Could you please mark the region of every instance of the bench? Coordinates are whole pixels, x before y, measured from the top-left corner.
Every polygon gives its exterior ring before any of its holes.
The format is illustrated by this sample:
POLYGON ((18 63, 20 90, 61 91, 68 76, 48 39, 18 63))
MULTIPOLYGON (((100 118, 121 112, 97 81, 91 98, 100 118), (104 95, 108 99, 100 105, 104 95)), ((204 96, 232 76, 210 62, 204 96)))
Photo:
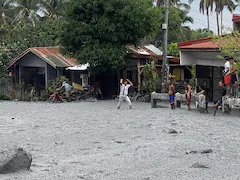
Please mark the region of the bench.
POLYGON ((227 113, 229 113, 230 112, 232 107, 235 108, 237 107, 238 109, 240 106, 240 98, 236 98, 225 96, 223 97, 222 98, 222 112, 227 113))
MULTIPOLYGON (((151 95, 151 108, 156 108, 157 106, 157 101, 167 101, 169 100, 169 96, 168 93, 159 93, 153 92, 151 95)), ((198 108, 199 111, 201 112, 205 112, 206 105, 205 100, 205 96, 201 94, 193 94, 192 97, 191 101, 195 103, 198 108)), ((185 94, 176 93, 175 96, 175 102, 176 106, 180 108, 182 102, 185 102, 185 94)))

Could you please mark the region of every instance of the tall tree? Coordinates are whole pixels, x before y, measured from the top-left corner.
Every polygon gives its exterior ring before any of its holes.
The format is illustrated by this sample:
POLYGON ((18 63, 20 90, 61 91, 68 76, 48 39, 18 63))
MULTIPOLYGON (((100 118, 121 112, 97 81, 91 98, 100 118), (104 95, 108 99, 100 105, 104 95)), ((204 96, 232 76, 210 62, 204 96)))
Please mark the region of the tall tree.
POLYGON ((65 15, 66 9, 69 2, 69 0, 41 0, 40 3, 40 9, 44 14, 45 15, 50 18, 53 19, 58 19, 65 15))
POLYGON ((15 4, 16 8, 15 7, 16 12, 16 16, 13 22, 14 23, 24 25, 26 23, 32 23, 33 27, 34 25, 35 27, 36 21, 39 21, 40 17, 38 13, 39 7, 39 0, 16 0, 15 4))
MULTIPOLYGON (((168 36, 168 43, 178 42, 183 41, 190 40, 191 38, 191 33, 190 28, 185 24, 193 23, 193 19, 189 16, 188 15, 188 11, 186 10, 182 10, 176 7, 170 5, 169 8, 169 13, 168 36)), ((159 27, 157 34, 153 37, 151 38, 150 42, 154 44, 158 47, 162 47, 163 45, 163 30, 160 28, 159 27)), ((164 8, 165 7, 161 6, 159 8, 161 14, 159 17, 159 22, 162 23, 164 22, 164 8)))
POLYGON ((217 31, 219 36, 222 33, 222 14, 225 7, 231 12, 233 12, 235 10, 236 6, 232 0, 200 0, 200 6, 199 4, 200 12, 204 13, 206 11, 208 19, 208 30, 209 28, 209 12, 213 12, 213 8, 215 7, 216 18, 217 26, 217 31), (221 15, 221 33, 220 32, 220 28, 219 15, 221 15))
MULTIPOLYGON (((170 0, 169 3, 170 5, 175 7, 178 8, 184 8, 185 10, 189 10, 190 9, 190 5, 192 1, 192 0, 187 1, 190 3, 186 4, 188 3, 184 3, 180 0, 170 0)), ((165 1, 166 0, 159 0, 158 5, 164 5, 165 1)))
POLYGON ((62 40, 61 40, 63 47, 63 52, 70 56, 78 59, 79 63, 83 64, 88 63, 93 67, 98 68, 102 71, 108 70, 110 68, 122 68, 125 64, 125 58, 127 54, 126 46, 129 44, 137 45, 141 39, 153 32, 156 28, 160 26, 158 23, 158 16, 155 11, 157 8, 152 8, 152 2, 144 0, 84 0, 78 1, 74 0, 70 0, 70 3, 67 15, 67 22, 63 28, 62 40))
POLYGON ((206 28, 204 29, 200 29, 192 30, 191 33, 191 39, 195 40, 198 39, 209 37, 213 37, 214 34, 213 31, 209 30, 206 28))
POLYGON ((206 10, 207 20, 207 26, 210 31, 209 13, 213 11, 214 1, 215 0, 200 0, 199 8, 200 12, 204 14, 206 10))
POLYGON ((10 24, 14 17, 14 10, 13 1, 11 0, 0 0, 0 23, 1 25, 6 24, 10 24))
POLYGON ((228 11, 232 13, 236 8, 238 6, 231 0, 220 0, 218 1, 219 5, 220 13, 219 11, 220 15, 220 19, 221 25, 220 24, 221 33, 222 35, 223 31, 223 12, 224 8, 227 8, 228 11))

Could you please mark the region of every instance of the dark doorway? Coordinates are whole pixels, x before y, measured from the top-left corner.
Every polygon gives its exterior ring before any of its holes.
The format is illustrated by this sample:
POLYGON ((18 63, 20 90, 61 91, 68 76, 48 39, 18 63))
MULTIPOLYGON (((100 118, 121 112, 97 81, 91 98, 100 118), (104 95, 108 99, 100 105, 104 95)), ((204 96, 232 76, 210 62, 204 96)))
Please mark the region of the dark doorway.
POLYGON ((197 65, 196 68, 196 72, 197 86, 204 86, 206 89, 208 93, 208 97, 210 101, 216 102, 217 101, 221 98, 221 91, 219 87, 218 86, 218 82, 222 80, 223 76, 222 75, 222 68, 220 67, 202 66, 197 65))
POLYGON ((36 91, 40 91, 40 90, 44 89, 45 85, 45 68, 43 67, 23 67, 22 72, 22 79, 25 85, 28 86, 34 86, 36 89, 36 91))

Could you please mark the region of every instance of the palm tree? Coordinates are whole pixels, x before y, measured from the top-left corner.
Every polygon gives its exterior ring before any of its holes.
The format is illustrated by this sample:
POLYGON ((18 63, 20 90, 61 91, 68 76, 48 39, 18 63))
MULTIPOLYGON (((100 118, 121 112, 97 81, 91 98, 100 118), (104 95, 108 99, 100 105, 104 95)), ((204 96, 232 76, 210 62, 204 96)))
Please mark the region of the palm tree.
POLYGON ((14 17, 13 18, 14 12, 13 14, 14 10, 14 7, 12 1, 13 0, 0 0, 0 25, 6 24, 10 24, 14 17))
POLYGON ((191 38, 191 31, 190 27, 185 25, 186 24, 190 24, 188 23, 192 24, 193 22, 193 18, 189 16, 188 15, 189 11, 188 13, 188 10, 180 10, 180 14, 181 24, 182 24, 179 28, 178 26, 179 30, 179 39, 182 39, 183 41, 187 39, 190 40, 191 38))
MULTIPOLYGON (((189 0, 189 4, 183 3, 182 4, 181 0, 169 0, 169 4, 174 7, 179 8, 183 8, 187 10, 191 9, 190 8, 190 5, 189 5, 192 1, 193 0, 189 0)), ((165 0, 160 0, 158 1, 159 5, 163 5, 165 2, 165 0)))
POLYGON ((237 5, 235 5, 235 3, 231 0, 220 0, 219 2, 218 0, 219 6, 219 12, 220 10, 219 14, 220 13, 221 24, 220 28, 221 26, 221 35, 223 32, 223 11, 225 7, 229 10, 228 11, 232 12, 231 13, 236 9, 237 5))
POLYGON ((40 10, 47 16, 52 19, 57 19, 61 18, 64 14, 66 9, 67 3, 70 1, 68 0, 41 0, 40 5, 41 6, 40 10))
POLYGON ((39 0, 16 0, 15 3, 16 3, 15 7, 16 5, 15 11, 16 9, 16 16, 13 22, 14 23, 19 24, 32 23, 33 26, 35 26, 36 21, 39 21, 40 17, 38 13, 39 7, 39 0))
POLYGON ((214 0, 200 0, 199 8, 200 12, 204 14, 206 10, 207 18, 207 23, 208 29, 210 29, 209 14, 210 10, 212 13, 213 9, 214 0))
POLYGON ((217 27, 218 35, 220 35, 219 14, 220 16, 221 14, 221 35, 222 33, 223 26, 222 23, 222 14, 225 7, 231 12, 233 12, 234 11, 236 7, 235 3, 231 0, 200 0, 200 4, 199 7, 201 13, 202 11, 203 15, 205 11, 207 12, 208 20, 208 30, 209 28, 209 12, 213 12, 213 9, 215 5, 215 10, 217 23, 217 27))

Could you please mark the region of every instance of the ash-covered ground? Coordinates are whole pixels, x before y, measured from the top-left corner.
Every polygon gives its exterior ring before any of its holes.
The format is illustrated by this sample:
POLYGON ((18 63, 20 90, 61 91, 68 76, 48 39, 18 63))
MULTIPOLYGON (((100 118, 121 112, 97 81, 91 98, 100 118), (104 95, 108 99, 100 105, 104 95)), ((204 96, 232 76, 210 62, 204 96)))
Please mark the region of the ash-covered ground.
POLYGON ((236 111, 229 115, 223 115, 220 111, 215 118, 212 114, 201 114, 194 110, 189 112, 184 109, 177 109, 173 111, 168 108, 161 108, 151 109, 149 103, 133 103, 133 110, 129 110, 125 103, 120 110, 116 109, 117 101, 101 101, 97 102, 64 103, 60 104, 26 102, 0 102, 0 142, 1 149, 10 148, 14 146, 21 147, 32 154, 33 160, 30 172, 22 172, 0 175, 0 180, 75 180, 79 179, 88 180, 197 180, 234 180, 240 179, 240 113, 236 111), (212 149, 211 153, 200 153, 206 149, 212 149), (169 133, 170 129, 175 129, 178 133, 169 133))

